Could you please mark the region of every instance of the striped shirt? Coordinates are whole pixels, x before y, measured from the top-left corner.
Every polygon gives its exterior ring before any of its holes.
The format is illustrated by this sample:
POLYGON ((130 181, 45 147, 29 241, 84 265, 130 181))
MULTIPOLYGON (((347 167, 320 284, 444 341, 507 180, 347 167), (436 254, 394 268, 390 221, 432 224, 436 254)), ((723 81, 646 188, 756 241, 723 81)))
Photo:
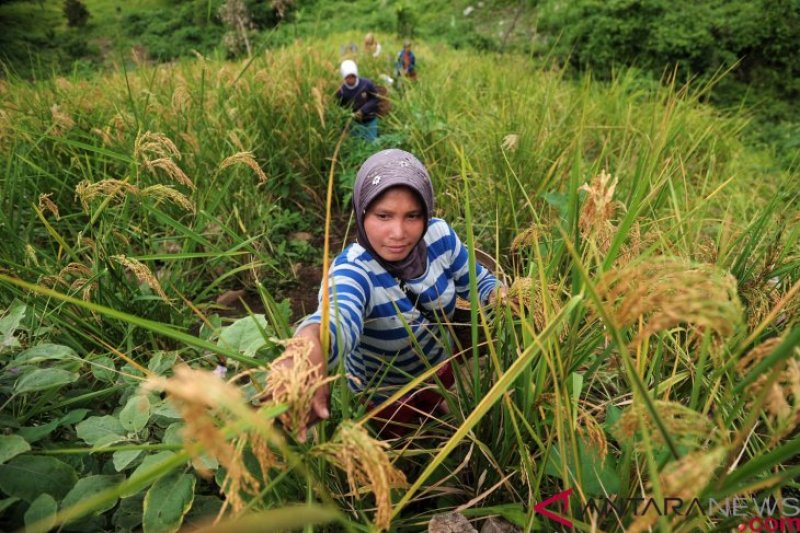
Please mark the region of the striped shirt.
MULTIPOLYGON (((451 341, 447 332, 427 319, 403 290, 398 279, 387 272, 364 247, 354 242, 336 257, 329 272, 330 324, 330 351, 328 364, 331 369, 343 358, 351 389, 358 392, 381 383, 382 391, 404 385, 445 357, 451 341), (415 338, 411 340, 409 328, 415 338)), ((457 296, 469 300, 469 277, 468 252, 451 227, 444 220, 432 218, 424 237, 427 246, 428 262, 426 272, 418 278, 406 281, 407 288, 419 298, 418 303, 430 312, 452 318, 457 296)), ((487 301, 497 282, 494 275, 477 263, 477 285, 480 302, 487 301)), ((301 323, 298 328, 321 323, 321 302, 320 308, 301 323)))

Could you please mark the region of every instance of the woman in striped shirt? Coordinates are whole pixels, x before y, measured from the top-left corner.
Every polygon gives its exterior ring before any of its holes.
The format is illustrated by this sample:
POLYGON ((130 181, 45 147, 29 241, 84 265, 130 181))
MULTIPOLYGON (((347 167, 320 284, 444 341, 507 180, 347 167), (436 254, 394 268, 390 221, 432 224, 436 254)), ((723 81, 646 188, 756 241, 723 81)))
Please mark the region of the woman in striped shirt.
MULTIPOLYGON (((328 276, 330 351, 325 356, 320 339, 322 312, 320 308, 300 324, 295 335, 310 339, 312 347, 310 359, 323 377, 342 360, 352 391, 367 392, 370 402, 381 402, 399 388, 447 357, 451 341, 446 329, 436 324, 452 317, 457 296, 469 299, 468 251, 453 230, 444 220, 433 218, 434 198, 431 181, 424 165, 410 153, 395 148, 378 152, 365 161, 357 175, 353 197, 358 239, 335 258, 328 276)), ((402 434, 401 426, 412 421, 420 411, 431 413, 443 399, 429 389, 409 394, 381 411, 377 418, 392 422, 384 425, 382 433, 392 435, 402 434)), ((479 299, 484 305, 492 298, 498 282, 488 270, 477 264, 477 286, 479 299)), ((312 401, 311 419, 328 418, 328 386, 321 386, 312 401)), ((453 384, 452 371, 448 362, 437 373, 445 387, 453 384)), ((296 428, 301 439, 305 439, 305 428, 296 428)))

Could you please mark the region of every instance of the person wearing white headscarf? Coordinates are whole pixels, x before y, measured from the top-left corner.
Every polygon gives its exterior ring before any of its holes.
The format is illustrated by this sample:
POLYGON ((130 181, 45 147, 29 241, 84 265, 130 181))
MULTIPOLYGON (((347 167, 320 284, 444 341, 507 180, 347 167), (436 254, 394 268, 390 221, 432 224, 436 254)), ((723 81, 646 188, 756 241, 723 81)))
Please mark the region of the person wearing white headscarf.
POLYGON ((354 123, 353 134, 371 142, 378 138, 378 121, 377 112, 379 100, 377 89, 372 81, 358 75, 358 68, 355 62, 349 59, 341 62, 340 71, 343 82, 336 93, 337 100, 341 106, 352 110, 354 123))

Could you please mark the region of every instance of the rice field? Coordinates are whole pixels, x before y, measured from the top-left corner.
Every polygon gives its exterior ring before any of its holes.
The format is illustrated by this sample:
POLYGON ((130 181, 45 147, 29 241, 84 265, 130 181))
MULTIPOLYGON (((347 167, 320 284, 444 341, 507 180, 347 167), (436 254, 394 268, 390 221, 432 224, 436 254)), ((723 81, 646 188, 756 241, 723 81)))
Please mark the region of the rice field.
MULTIPOLYGON (((0 80, 0 427, 0 527, 10 531, 418 531, 455 510, 479 530, 492 517, 501 517, 523 531, 729 531, 770 517, 794 527, 800 508, 800 215, 796 172, 779 171, 771 154, 743 143, 744 116, 724 116, 703 102, 708 86, 654 85, 625 70, 609 83, 567 78, 558 68, 515 55, 492 56, 419 43, 420 82, 391 93, 393 106, 375 146, 348 137, 336 151, 347 116, 334 104, 340 44, 359 39, 348 34, 305 40, 237 62, 196 60, 123 69, 90 79, 0 80), (467 339, 453 347, 459 369, 454 390, 442 390, 449 408, 401 438, 378 441, 366 400, 348 391, 343 368, 331 371, 331 419, 317 425, 305 443, 283 429, 279 418, 308 416, 309 373, 269 374, 272 362, 307 349, 292 336, 294 298, 317 287, 301 272, 321 266, 326 234, 347 238, 349 198, 356 169, 369 154, 382 147, 406 148, 425 162, 434 180, 438 211, 470 246, 495 256, 509 288, 509 297, 488 310, 468 302, 467 339), (249 293, 242 316, 231 317, 216 299, 234 289, 249 293), (269 379, 285 382, 286 396, 262 402, 269 379), (557 518, 534 508, 554 497, 570 505, 545 507, 557 518), (736 513, 724 505, 738 498, 745 505, 736 513)), ((368 64, 367 78, 389 71, 389 59, 368 64)), ((412 386, 436 374, 433 367, 412 386)))

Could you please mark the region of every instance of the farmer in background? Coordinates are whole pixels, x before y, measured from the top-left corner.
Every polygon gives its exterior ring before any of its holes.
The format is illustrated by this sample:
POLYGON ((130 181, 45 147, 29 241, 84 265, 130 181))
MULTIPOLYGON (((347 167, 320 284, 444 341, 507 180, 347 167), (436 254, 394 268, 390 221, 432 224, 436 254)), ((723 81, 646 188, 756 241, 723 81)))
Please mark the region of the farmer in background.
MULTIPOLYGON (((308 357, 321 379, 343 362, 350 389, 374 407, 417 376, 447 359, 452 343, 448 329, 437 324, 453 317, 457 296, 470 299, 468 250, 448 223, 432 216, 435 204, 432 184, 425 166, 410 153, 397 149, 379 151, 367 159, 358 171, 353 194, 357 239, 335 258, 330 269, 326 287, 320 288, 320 308, 298 326, 295 336, 309 338, 312 348, 308 357), (329 291, 329 313, 330 351, 323 354, 321 340, 322 290, 329 291)), ((443 398, 429 386, 411 392, 380 411, 376 417, 381 435, 398 436, 419 423, 420 411, 432 415, 441 411, 443 398)), ((492 301, 498 282, 488 270, 477 263, 477 296, 482 305, 492 301)), ((311 420, 328 418, 328 386, 324 385, 317 390, 312 403, 311 420)), ((438 371, 438 378, 446 388, 454 383, 453 371, 448 361, 438 371)), ((305 428, 296 428, 301 439, 305 439, 305 428)), ((295 365, 291 358, 285 364, 295 365)))
POLYGON ((404 40, 403 49, 398 54, 396 64, 396 73, 398 77, 402 76, 416 82, 417 77, 415 65, 415 58, 414 54, 411 50, 411 40, 404 40))
POLYGON ((371 80, 358 76, 358 69, 356 63, 351 60, 346 60, 341 63, 340 70, 343 82, 336 94, 337 100, 341 106, 352 110, 354 123, 353 134, 370 142, 376 141, 378 135, 378 121, 376 113, 379 101, 376 87, 371 80))
POLYGON ((382 48, 381 44, 376 40, 374 34, 370 32, 366 34, 364 41, 364 52, 368 55, 374 58, 378 58, 381 54, 382 48))

